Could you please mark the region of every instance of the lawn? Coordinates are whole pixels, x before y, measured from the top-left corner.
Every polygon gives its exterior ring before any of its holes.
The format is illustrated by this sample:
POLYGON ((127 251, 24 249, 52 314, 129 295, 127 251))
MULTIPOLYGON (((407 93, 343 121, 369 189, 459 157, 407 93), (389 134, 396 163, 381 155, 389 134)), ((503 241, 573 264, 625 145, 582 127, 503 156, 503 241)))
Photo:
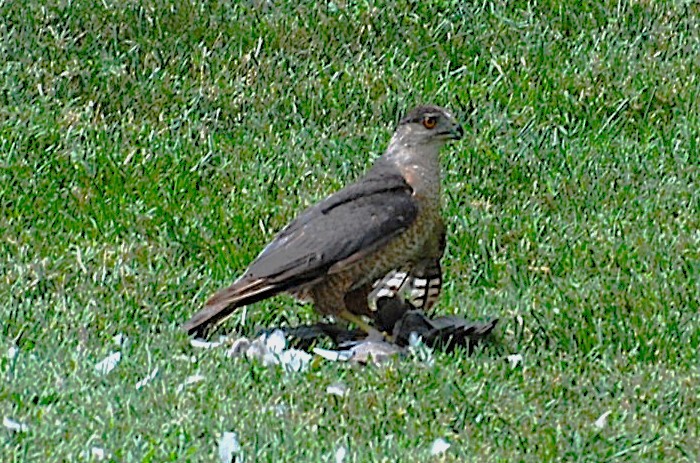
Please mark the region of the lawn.
MULTIPOLYGON (((0 2, 0 416, 0 461, 217 461, 222 433, 235 432, 245 461, 336 461, 336 451, 346 451, 344 462, 505 461, 697 461, 700 455, 700 9, 696 2, 417 2, 205 1, 87 2, 0 2), (363 367, 314 359, 307 371, 296 373, 225 355, 225 349, 195 350, 179 327, 216 290, 230 283, 273 235, 303 208, 358 177, 383 151, 400 116, 416 104, 430 102, 450 107, 466 127, 464 139, 443 149, 444 214, 448 227, 444 290, 436 310, 478 320, 501 318, 494 340, 473 353, 433 353, 432 363, 412 355, 383 365, 363 367), (122 358, 110 373, 99 373, 94 365, 116 351, 122 358), (337 381, 348 387, 343 398, 325 391, 337 381), (437 438, 451 445, 437 456, 429 451, 437 438), (155 376, 141 388, 136 385, 155 370, 155 376)), ((239 312, 225 328, 251 336, 261 327, 317 321, 313 308, 280 296, 239 312)))

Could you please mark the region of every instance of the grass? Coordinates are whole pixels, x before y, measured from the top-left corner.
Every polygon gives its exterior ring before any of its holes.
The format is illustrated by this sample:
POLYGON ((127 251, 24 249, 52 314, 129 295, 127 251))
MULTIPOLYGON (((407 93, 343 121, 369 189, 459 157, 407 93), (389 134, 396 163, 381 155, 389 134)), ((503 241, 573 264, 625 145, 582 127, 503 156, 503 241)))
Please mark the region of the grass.
MULTIPOLYGON (((26 433, 0 429, 1 461, 87 461, 93 447, 104 449, 110 461, 216 461, 217 441, 224 431, 236 431, 247 461, 331 461, 338 446, 348 447, 347 461, 695 461, 700 458, 700 316, 700 106, 699 102, 700 12, 694 2, 492 2, 471 4, 444 0, 437 2, 121 2, 0 2, 0 231, 0 414, 28 425, 26 433), (465 123, 466 138, 443 152, 448 246, 444 264, 447 283, 437 310, 476 318, 501 317, 497 342, 471 356, 438 354, 432 367, 408 358, 381 368, 357 368, 317 361, 308 372, 292 375, 252 362, 227 359, 221 350, 194 351, 178 327, 210 293, 230 282, 296 212, 358 176, 383 150, 400 114, 420 101, 450 106, 465 123), (105 376, 95 373, 94 364, 116 349, 123 353, 118 367, 105 376), (431 458, 427 450, 437 437, 453 444, 444 454, 431 458), (351 392, 345 398, 325 394, 325 387, 342 380, 351 392), (156 367, 159 375, 141 390, 134 385, 156 367), (205 379, 178 392, 176 387, 194 373, 205 379), (522 354, 523 363, 512 369, 505 356, 522 354), (120 333, 129 339, 120 349, 111 338, 120 333), (608 411, 607 425, 598 429, 593 423, 608 411)), ((258 326, 314 321, 313 309, 282 297, 256 305, 228 326, 251 335, 258 326)))

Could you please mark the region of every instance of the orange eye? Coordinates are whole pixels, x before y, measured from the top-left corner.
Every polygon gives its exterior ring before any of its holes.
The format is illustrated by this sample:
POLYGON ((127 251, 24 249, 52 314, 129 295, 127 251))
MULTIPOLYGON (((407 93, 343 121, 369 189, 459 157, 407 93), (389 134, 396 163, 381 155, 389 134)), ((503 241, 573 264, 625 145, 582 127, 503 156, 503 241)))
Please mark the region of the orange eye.
POLYGON ((436 118, 431 116, 428 116, 423 119, 423 126, 427 129, 434 129, 437 123, 437 119, 436 118))

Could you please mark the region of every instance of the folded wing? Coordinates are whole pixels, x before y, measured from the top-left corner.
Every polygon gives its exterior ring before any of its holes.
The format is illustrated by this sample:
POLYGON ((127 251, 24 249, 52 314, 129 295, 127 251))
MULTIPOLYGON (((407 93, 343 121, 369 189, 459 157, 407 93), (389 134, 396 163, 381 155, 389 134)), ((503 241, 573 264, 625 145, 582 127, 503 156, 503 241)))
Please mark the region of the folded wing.
POLYGON ((182 326, 188 333, 202 333, 209 327, 224 320, 238 307, 258 301, 284 291, 296 289, 320 280, 330 272, 338 271, 386 245, 410 226, 418 215, 418 207, 410 187, 398 173, 374 172, 306 210, 281 231, 251 264, 245 273, 230 286, 216 293, 206 304, 204 308, 182 326))

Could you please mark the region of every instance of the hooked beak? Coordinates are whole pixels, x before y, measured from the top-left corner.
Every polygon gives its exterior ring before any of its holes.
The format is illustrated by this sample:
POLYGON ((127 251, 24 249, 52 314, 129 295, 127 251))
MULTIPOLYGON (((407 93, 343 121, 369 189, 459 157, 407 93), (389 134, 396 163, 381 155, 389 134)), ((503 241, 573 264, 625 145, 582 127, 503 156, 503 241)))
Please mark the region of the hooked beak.
POLYGON ((463 127, 459 124, 456 124, 453 128, 452 132, 451 133, 453 137, 454 140, 459 140, 463 137, 464 133, 463 127))
POLYGON ((440 135, 446 139, 456 140, 460 140, 464 135, 464 131, 462 127, 459 123, 455 123, 450 130, 447 130, 440 133, 440 135))

